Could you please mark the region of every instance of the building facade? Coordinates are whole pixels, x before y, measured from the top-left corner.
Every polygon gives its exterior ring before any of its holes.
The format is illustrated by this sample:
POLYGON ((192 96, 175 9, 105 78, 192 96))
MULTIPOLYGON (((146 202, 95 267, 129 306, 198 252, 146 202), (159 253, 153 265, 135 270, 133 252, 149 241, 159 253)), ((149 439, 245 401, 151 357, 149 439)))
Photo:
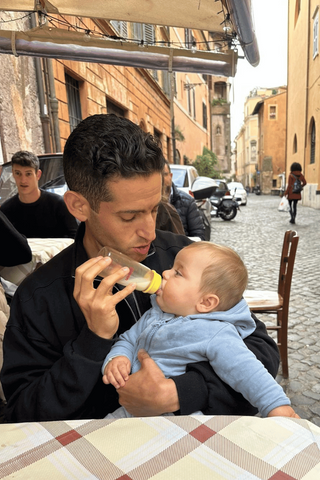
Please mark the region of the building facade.
POLYGON ((286 106, 287 94, 286 87, 281 87, 272 90, 273 95, 261 99, 256 105, 253 111, 253 115, 258 115, 258 142, 257 183, 260 187, 262 193, 267 194, 279 194, 282 188, 283 184, 282 180, 285 172, 286 146, 286 106))
MULTIPOLYGON (((129 119, 160 140, 164 154, 169 162, 190 163, 201 155, 204 145, 217 154, 221 171, 227 171, 230 164, 230 119, 228 113, 228 79, 224 77, 214 77, 192 73, 171 73, 164 71, 53 59, 19 57, 0 55, 1 68, 0 107, 0 132, 2 161, 9 161, 14 152, 23 148, 38 153, 63 151, 66 140, 77 124, 89 115, 104 113, 114 113, 129 119), (216 111, 211 99, 218 99, 222 103, 216 111), (215 130, 212 134, 213 117, 215 130), (172 155, 175 147, 176 155, 172 155)), ((187 29, 172 28, 118 21, 111 21, 56 16, 56 21, 59 28, 99 33, 106 36, 128 38, 150 44, 173 43, 183 48, 209 49, 209 33, 187 29)), ((25 16, 22 24, 12 13, 12 21, 7 28, 25 30, 37 26, 36 15, 25 16)), ((2 16, 10 16, 11 12, 2 12, 2 16)))
POLYGON ((301 164, 307 183, 304 189, 302 201, 304 205, 320 208, 320 143, 319 139, 320 121, 320 99, 319 95, 320 73, 319 16, 320 2, 315 0, 289 0, 288 30, 288 98, 287 121, 287 153, 286 174, 288 178, 292 162, 297 162, 301 164))
POLYGON ((281 183, 281 178, 278 182, 278 174, 284 173, 285 167, 285 141, 286 119, 286 87, 278 87, 274 88, 256 88, 252 90, 246 99, 244 105, 244 122, 235 140, 236 170, 236 179, 251 190, 258 185, 263 193, 271 193, 273 189, 278 188, 281 183))

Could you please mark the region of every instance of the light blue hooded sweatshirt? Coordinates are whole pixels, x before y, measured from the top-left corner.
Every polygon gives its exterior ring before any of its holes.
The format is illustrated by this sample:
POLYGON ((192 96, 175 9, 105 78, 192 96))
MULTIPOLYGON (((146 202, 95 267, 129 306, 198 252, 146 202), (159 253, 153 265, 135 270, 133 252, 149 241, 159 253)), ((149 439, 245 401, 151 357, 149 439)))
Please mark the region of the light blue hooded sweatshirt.
POLYGON ((246 346, 243 340, 255 330, 256 326, 247 304, 244 299, 227 311, 216 311, 205 314, 197 314, 183 317, 163 312, 156 303, 156 295, 151 295, 152 308, 145 313, 138 322, 122 335, 114 345, 105 360, 102 369, 102 374, 107 363, 116 356, 126 356, 131 361, 131 374, 140 369, 140 363, 137 357, 139 349, 145 349, 167 378, 185 373, 187 364, 208 360, 212 368, 219 377, 236 391, 241 393, 250 403, 258 409, 262 416, 266 416, 273 408, 284 405, 290 405, 290 401, 284 393, 283 389, 268 372, 263 365, 246 346))

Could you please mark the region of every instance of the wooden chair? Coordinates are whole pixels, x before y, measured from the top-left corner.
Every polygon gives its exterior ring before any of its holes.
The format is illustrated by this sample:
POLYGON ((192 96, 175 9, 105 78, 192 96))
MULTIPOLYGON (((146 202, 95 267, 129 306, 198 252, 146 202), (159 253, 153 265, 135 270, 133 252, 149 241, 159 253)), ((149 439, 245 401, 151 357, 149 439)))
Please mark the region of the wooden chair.
POLYGON ((264 313, 271 314, 273 313, 277 315, 277 321, 275 326, 267 326, 267 330, 273 330, 277 331, 277 343, 280 353, 282 365, 282 373, 284 378, 288 378, 288 350, 287 346, 288 340, 288 315, 291 283, 296 253, 299 238, 296 232, 290 230, 285 232, 281 258, 278 285, 278 291, 267 291, 245 290, 244 297, 248 304, 251 311, 255 313, 264 313))

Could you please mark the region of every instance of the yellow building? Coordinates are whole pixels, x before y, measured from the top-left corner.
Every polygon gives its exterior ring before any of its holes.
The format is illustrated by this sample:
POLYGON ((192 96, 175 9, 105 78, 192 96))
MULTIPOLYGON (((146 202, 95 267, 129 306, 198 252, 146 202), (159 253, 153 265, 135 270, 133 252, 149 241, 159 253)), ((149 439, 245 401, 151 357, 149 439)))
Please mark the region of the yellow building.
POLYGON ((320 2, 315 0, 289 0, 288 30, 288 99, 287 122, 287 150, 286 173, 288 178, 290 166, 294 161, 300 163, 308 184, 304 189, 302 201, 304 205, 320 208, 320 145, 319 138, 320 116, 320 98, 319 93, 320 75, 319 14, 320 2))
POLYGON ((282 187, 282 180, 285 169, 286 147, 286 106, 287 94, 286 87, 272 89, 272 95, 261 99, 256 105, 253 111, 253 115, 258 115, 258 142, 259 146, 258 155, 257 181, 263 194, 279 194, 282 187))
POLYGON ((235 140, 236 148, 236 180, 243 183, 244 187, 250 187, 250 189, 256 186, 257 182, 258 156, 259 143, 258 142, 259 133, 258 120, 258 115, 252 113, 256 105, 263 97, 268 95, 269 90, 265 89, 261 89, 254 88, 246 98, 244 106, 244 122, 235 140))

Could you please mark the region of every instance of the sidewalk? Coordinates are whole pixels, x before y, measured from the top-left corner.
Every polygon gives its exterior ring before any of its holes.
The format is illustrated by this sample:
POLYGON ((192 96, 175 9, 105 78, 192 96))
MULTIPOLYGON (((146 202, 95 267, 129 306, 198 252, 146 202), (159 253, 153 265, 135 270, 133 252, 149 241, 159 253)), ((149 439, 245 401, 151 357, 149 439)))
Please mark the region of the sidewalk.
MULTIPOLYGON (((289 348, 288 352, 289 362, 289 380, 282 379, 281 373, 277 378, 292 401, 292 406, 300 416, 320 426, 320 278, 320 211, 298 204, 298 212, 295 226, 289 223, 289 214, 276 210, 280 201, 279 197, 249 194, 247 206, 242 207, 233 221, 225 222, 220 219, 212 219, 211 241, 227 245, 235 249, 242 257, 249 271, 249 289, 277 289, 281 249, 285 230, 295 229, 299 236, 299 241, 292 282, 289 315, 289 348)), ((267 315, 258 315, 258 318, 266 322, 271 318, 267 315)))

